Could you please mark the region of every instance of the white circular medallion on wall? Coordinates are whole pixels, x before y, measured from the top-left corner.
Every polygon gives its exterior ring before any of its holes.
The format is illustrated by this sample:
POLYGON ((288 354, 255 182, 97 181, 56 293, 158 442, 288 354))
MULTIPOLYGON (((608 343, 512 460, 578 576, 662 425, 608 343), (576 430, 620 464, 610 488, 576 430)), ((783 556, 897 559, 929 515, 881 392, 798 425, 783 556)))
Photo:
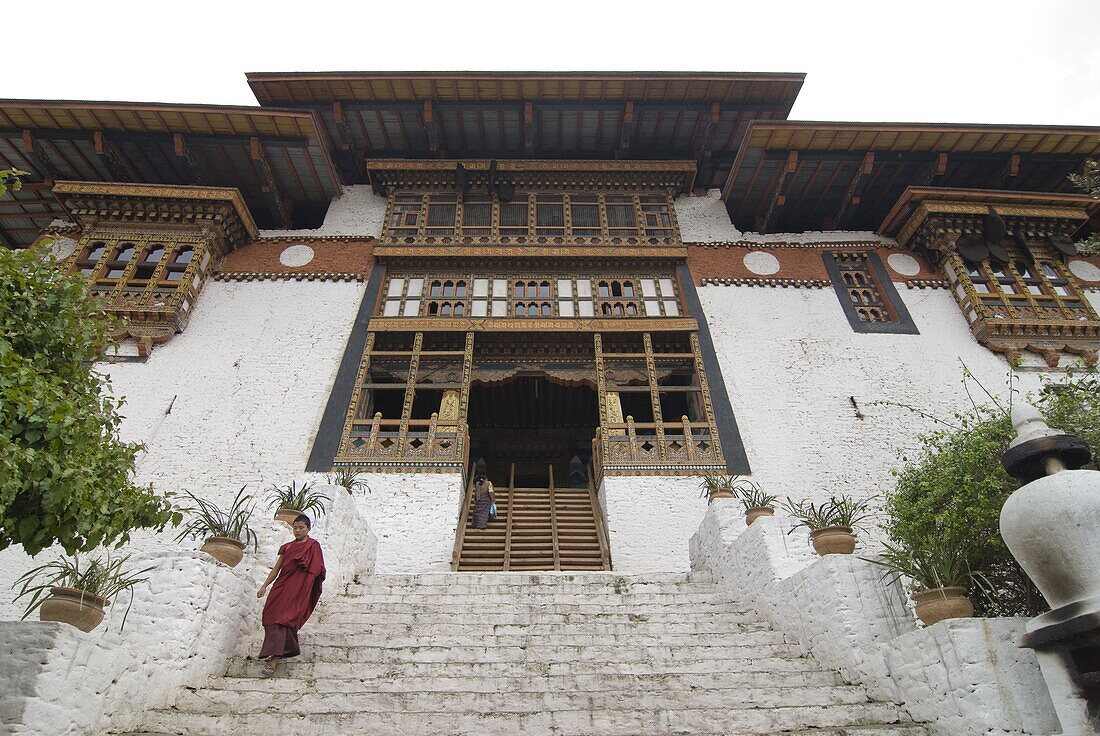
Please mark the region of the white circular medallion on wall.
POLYGON ((48 246, 51 254, 59 261, 69 257, 76 249, 77 243, 74 239, 64 236, 53 237, 48 246))
POLYGON ((763 276, 775 274, 780 270, 780 265, 778 259, 773 255, 764 251, 752 251, 744 256, 743 262, 746 268, 752 273, 763 276))
POLYGON ((901 253, 892 253, 887 258, 887 262, 890 268, 897 273, 903 276, 914 276, 920 272, 920 264, 915 258, 907 254, 901 253))
POLYGON ((1071 272, 1075 276, 1083 281, 1094 282, 1100 281, 1100 268, 1093 264, 1087 261, 1076 259, 1068 262, 1068 267, 1071 272))
POLYGON ((300 244, 290 246, 282 251, 279 258, 281 264, 290 267, 297 267, 306 265, 314 259, 315 253, 313 249, 309 246, 300 244))

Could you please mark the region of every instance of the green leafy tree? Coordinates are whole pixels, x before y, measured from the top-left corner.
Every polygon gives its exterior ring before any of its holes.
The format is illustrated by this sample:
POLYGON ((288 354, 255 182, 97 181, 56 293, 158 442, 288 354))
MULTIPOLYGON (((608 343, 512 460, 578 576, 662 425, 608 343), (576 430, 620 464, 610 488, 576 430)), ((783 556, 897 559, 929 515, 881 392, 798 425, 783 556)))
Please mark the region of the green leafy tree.
POLYGON ((19 543, 29 555, 58 543, 70 554, 111 543, 122 545, 135 528, 160 529, 181 519, 168 500, 133 482, 134 461, 141 446, 120 441, 118 433, 121 401, 111 396, 106 379, 91 367, 104 353, 111 327, 80 276, 63 272, 48 252, 0 248, 0 549, 19 543))
MULTIPOLYGON (((1084 174, 1071 174, 1069 178, 1071 182, 1080 189, 1095 196, 1100 197, 1100 161, 1094 160, 1087 160, 1084 174)), ((1086 239, 1076 243, 1079 252, 1092 255, 1100 254, 1100 233, 1095 233, 1086 239)))
MULTIPOLYGON (((1006 407, 995 404, 976 406, 969 411, 955 414, 950 426, 922 437, 921 447, 914 457, 903 457, 903 466, 894 472, 897 482, 886 503, 886 530, 895 544, 910 549, 922 549, 943 539, 959 540, 965 549, 965 561, 970 570, 984 575, 990 585, 977 587, 970 592, 979 616, 1035 615, 1046 609, 1045 601, 1008 550, 999 532, 999 517, 1004 501, 1021 484, 1003 470, 1000 459, 1015 434, 1006 407)), ((1081 436, 1095 450, 1100 448, 1100 380, 1094 372, 1075 376, 1063 383, 1047 382, 1032 400, 1051 426, 1081 436)))

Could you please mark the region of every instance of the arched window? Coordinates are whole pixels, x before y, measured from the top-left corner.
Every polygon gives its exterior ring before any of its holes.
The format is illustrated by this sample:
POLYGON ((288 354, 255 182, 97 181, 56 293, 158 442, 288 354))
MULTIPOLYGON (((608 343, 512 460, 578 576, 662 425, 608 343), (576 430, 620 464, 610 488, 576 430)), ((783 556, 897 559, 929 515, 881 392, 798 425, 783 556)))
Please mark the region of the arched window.
POLYGON ((546 281, 542 281, 539 285, 538 297, 545 298, 550 296, 550 284, 546 281))
POLYGON ((449 297, 454 296, 455 287, 453 282, 449 281, 445 281, 443 285, 443 297, 449 297))
POLYGON ((543 303, 541 306, 541 313, 543 317, 548 317, 552 316, 552 309, 550 303, 543 303))
POLYGON ((464 303, 456 303, 454 306, 454 316, 462 316, 464 313, 464 303))
POLYGON ((458 281, 455 285, 455 297, 465 297, 466 295, 467 285, 465 281, 458 281))
POLYGON ((636 305, 632 303, 628 303, 626 306, 626 314, 629 316, 636 316, 638 312, 636 305))
MULTIPOLYGON (((526 310, 525 305, 520 303, 515 304, 515 316, 522 317, 526 315, 526 310)), ((522 286, 519 287, 522 288, 522 286)))
POLYGON ((184 247, 178 251, 173 260, 173 264, 178 265, 185 265, 190 263, 194 255, 193 249, 189 247, 184 247))
POLYGON ((106 244, 100 242, 92 244, 84 260, 90 262, 98 262, 103 256, 106 250, 106 244))
POLYGON ((608 298, 610 295, 610 291, 609 286, 607 282, 599 282, 598 287, 598 293, 601 298, 608 298))
POLYGON ((624 306, 620 303, 616 303, 614 306, 614 316, 624 316, 624 306))
POLYGON ((514 290, 514 296, 523 298, 525 295, 525 287, 524 282, 516 282, 514 290))
POLYGON ((451 316, 452 312, 452 304, 444 302, 441 306, 440 312, 440 316, 451 316))
POLYGON ((143 260, 148 264, 154 264, 159 263, 163 256, 165 251, 164 246, 155 244, 147 251, 143 260))
POLYGON ((601 305, 601 312, 607 316, 611 316, 612 312, 612 308, 610 304, 605 303, 601 305))
POLYGON ((611 295, 615 297, 622 297, 623 295, 621 282, 615 281, 611 283, 611 295))
POLYGON ((115 255, 114 261, 121 263, 128 263, 132 258, 136 249, 135 245, 131 243, 122 243, 115 255))
POLYGON ((851 301, 855 304, 861 304, 861 299, 859 293, 856 291, 850 291, 850 295, 851 301))
POLYGON ((442 285, 441 281, 436 280, 431 283, 429 289, 429 297, 438 297, 442 295, 442 285))
POLYGON ((630 298, 634 297, 635 293, 633 283, 628 281, 624 281, 622 286, 623 292, 623 296, 630 298))
POLYGON ((428 306, 428 312, 429 316, 433 316, 438 315, 439 311, 439 304, 436 302, 430 302, 428 306))

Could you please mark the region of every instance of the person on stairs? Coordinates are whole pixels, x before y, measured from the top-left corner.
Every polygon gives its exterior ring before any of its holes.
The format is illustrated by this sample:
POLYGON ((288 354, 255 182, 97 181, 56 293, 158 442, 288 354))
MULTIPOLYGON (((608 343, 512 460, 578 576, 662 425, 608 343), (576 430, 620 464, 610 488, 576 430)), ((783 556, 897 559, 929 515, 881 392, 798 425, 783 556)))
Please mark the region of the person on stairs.
POLYGON ((300 655, 298 631, 311 615, 319 599, 326 574, 322 550, 317 540, 310 537, 311 520, 303 514, 296 517, 292 525, 294 539, 280 547, 275 564, 257 594, 257 598, 263 598, 271 588, 263 609, 262 619, 265 635, 259 658, 267 660, 261 671, 262 676, 269 677, 274 674, 280 659, 300 655))
POLYGON ((491 506, 495 504, 494 491, 493 487, 484 474, 479 474, 475 477, 474 490, 473 525, 475 529, 486 529, 489 523, 491 506))

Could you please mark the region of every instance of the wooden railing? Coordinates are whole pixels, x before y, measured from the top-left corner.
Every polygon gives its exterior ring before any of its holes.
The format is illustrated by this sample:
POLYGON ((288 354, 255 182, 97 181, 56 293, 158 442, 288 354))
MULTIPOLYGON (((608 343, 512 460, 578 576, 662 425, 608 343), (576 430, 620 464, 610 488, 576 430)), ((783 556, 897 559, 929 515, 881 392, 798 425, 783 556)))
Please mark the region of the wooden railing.
POLYGON ((462 498, 454 548, 451 563, 451 567, 452 571, 457 571, 458 569, 471 507, 470 501, 474 483, 474 473, 471 473, 469 478, 462 498))
POLYGON ((370 422, 357 421, 334 461, 339 464, 428 466, 432 465, 462 467, 466 464, 468 448, 468 431, 465 424, 444 424, 439 422, 437 414, 433 413, 430 420, 414 420, 384 419, 377 413, 370 422))
POLYGON ((688 469, 697 469, 709 466, 718 467, 724 463, 715 437, 715 428, 707 422, 693 422, 684 417, 678 422, 638 423, 628 416, 625 422, 601 424, 593 441, 593 459, 598 472, 608 468, 659 466, 684 466, 688 469))
POLYGON ((611 570, 611 564, 609 538, 606 526, 606 519, 599 501, 598 492, 598 486, 592 465, 586 466, 589 493, 595 519, 597 535, 600 543, 603 570, 611 570))

